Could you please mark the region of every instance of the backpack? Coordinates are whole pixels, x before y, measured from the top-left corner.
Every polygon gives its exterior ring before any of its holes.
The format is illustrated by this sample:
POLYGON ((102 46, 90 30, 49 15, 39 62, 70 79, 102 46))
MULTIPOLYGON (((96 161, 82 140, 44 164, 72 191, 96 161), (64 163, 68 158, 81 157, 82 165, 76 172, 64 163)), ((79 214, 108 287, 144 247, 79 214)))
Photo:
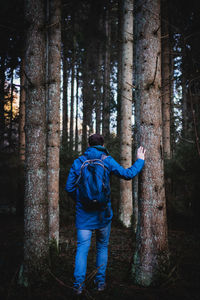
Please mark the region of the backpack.
POLYGON ((102 154, 101 159, 91 159, 87 160, 87 158, 83 156, 84 160, 81 167, 80 174, 76 182, 77 187, 79 190, 79 197, 80 201, 83 205, 84 209, 89 210, 103 210, 107 208, 107 204, 109 199, 110 192, 109 181, 107 177, 107 169, 104 164, 104 160, 107 156, 102 154))

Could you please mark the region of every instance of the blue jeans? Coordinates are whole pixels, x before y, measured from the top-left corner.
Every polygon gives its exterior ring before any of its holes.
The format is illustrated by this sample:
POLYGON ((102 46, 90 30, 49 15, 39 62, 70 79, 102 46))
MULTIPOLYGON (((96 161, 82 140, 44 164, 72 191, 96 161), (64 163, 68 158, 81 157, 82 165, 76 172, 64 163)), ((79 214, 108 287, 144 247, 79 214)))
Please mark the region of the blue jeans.
MULTIPOLYGON (((77 229, 77 248, 75 262, 74 279, 75 277, 74 287, 84 283, 86 274, 87 266, 87 259, 88 253, 90 246, 92 234, 93 230, 87 230, 77 229)), ((97 273, 95 279, 96 282, 104 283, 105 281, 106 270, 108 257, 108 248, 111 225, 111 221, 106 227, 99 229, 95 229, 96 235, 96 265, 97 273)))

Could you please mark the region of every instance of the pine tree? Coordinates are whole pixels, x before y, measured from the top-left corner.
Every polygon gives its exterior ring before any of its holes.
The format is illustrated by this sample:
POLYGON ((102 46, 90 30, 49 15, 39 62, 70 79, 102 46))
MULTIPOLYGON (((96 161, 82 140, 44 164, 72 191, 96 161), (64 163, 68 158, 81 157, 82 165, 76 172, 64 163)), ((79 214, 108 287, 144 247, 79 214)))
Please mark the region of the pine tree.
POLYGON ((118 64, 117 81, 117 85, 118 83, 117 90, 117 136, 120 137, 121 123, 121 92, 122 88, 121 84, 122 76, 122 10, 123 12, 122 4, 122 0, 118 0, 118 64))
POLYGON ((70 153, 72 153, 74 144, 74 90, 75 72, 75 37, 75 33, 74 29, 75 25, 75 16, 73 13, 72 18, 73 36, 73 45, 72 50, 71 67, 71 94, 70 111, 70 142, 69 146, 70 150, 70 153))
POLYGON ((63 92, 62 111, 62 141, 63 143, 66 142, 68 148, 68 136, 69 138, 68 129, 68 119, 69 121, 68 114, 68 91, 69 69, 68 63, 67 50, 67 44, 66 33, 65 28, 64 15, 62 15, 62 45, 63 45, 62 49, 62 53, 63 71, 63 92))
POLYGON ((49 3, 49 11, 48 50, 48 73, 47 80, 48 78, 47 107, 47 157, 48 179, 48 205, 49 227, 49 233, 50 245, 55 241, 58 248, 59 236, 59 159, 60 137, 60 76, 61 54, 61 0, 50 0, 49 3))
POLYGON ((47 196, 47 175, 46 152, 46 114, 45 71, 46 67, 45 62, 46 37, 45 22, 45 12, 44 1, 40 0, 25 0, 25 13, 26 21, 28 25, 25 52, 26 95, 26 123, 25 127, 26 139, 26 164, 25 187, 25 195, 24 228, 25 232, 24 241, 24 255, 25 271, 28 278, 32 273, 36 273, 39 271, 43 271, 47 263, 49 247, 48 246, 48 219, 47 196))
MULTIPOLYGON (((121 163, 126 169, 132 165, 132 128, 131 124, 132 114, 132 91, 133 69, 133 0, 124 0, 123 15, 123 20, 122 43, 122 75, 121 98, 121 140, 121 163)), ((133 209, 132 206, 132 181, 120 180, 120 219, 125 226, 131 226, 131 218, 133 209)))
POLYGON ((163 163, 162 126, 161 99, 161 56, 160 21, 160 1, 136 0, 136 12, 135 21, 137 25, 135 38, 136 42, 135 54, 136 60, 136 76, 135 80, 136 84, 136 99, 137 103, 136 108, 137 127, 139 143, 147 149, 145 166, 142 172, 140 180, 138 207, 139 211, 136 241, 136 247, 134 255, 134 260, 132 269, 135 282, 140 285, 147 286, 153 285, 162 279, 162 274, 165 273, 168 263, 168 243, 167 232, 166 209, 165 197, 163 163))
POLYGON ((103 119, 102 117, 103 125, 102 123, 103 129, 102 127, 104 137, 105 137, 106 142, 109 138, 110 130, 110 58, 111 38, 111 31, 110 12, 110 5, 108 4, 106 9, 105 16, 105 30, 106 38, 105 53, 104 72, 104 83, 103 102, 103 119))
POLYGON ((96 66, 97 70, 95 80, 96 91, 95 104, 96 123, 96 133, 100 134, 102 120, 101 119, 102 101, 102 94, 101 90, 103 85, 102 81, 103 77, 102 67, 103 61, 102 48, 99 42, 98 54, 96 58, 97 61, 96 66))

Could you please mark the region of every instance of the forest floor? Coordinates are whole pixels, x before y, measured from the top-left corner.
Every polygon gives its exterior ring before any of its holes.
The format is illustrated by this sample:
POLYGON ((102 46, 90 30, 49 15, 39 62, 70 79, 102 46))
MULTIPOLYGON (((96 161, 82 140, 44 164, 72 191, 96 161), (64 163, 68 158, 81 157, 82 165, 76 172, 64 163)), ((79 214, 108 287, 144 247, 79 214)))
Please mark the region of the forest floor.
MULTIPOLYGON (((175 230, 169 230, 169 242, 171 258, 171 267, 169 273, 164 282, 161 286, 152 288, 145 288, 134 285, 130 275, 130 269, 134 244, 131 230, 122 228, 119 224, 113 221, 109 249, 109 259, 107 271, 107 289, 103 292, 98 294, 93 287, 93 280, 95 272, 95 236, 93 236, 90 250, 88 258, 88 271, 86 283, 86 289, 84 299, 110 299, 161 300, 181 299, 187 300, 200 299, 200 232, 192 230, 187 231, 182 228, 175 230)), ((61 226, 60 235, 60 251, 59 256, 54 263, 51 268, 48 281, 33 286, 28 288, 23 288, 18 284, 19 272, 23 259, 23 222, 22 218, 16 216, 0 215, 0 295, 2 300, 11 300, 22 299, 31 300, 35 299, 50 300, 56 300, 73 299, 72 294, 72 283, 75 251, 76 245, 74 224, 66 225, 61 226)))

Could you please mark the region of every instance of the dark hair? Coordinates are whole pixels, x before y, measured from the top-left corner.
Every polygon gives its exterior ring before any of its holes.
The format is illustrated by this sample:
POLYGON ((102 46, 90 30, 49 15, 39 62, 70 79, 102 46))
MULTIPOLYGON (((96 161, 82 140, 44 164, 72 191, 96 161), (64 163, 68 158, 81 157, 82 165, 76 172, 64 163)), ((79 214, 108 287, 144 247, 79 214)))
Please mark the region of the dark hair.
POLYGON ((92 146, 99 145, 103 146, 104 142, 104 140, 103 136, 102 136, 99 134, 94 134, 90 136, 88 140, 89 145, 92 146))

